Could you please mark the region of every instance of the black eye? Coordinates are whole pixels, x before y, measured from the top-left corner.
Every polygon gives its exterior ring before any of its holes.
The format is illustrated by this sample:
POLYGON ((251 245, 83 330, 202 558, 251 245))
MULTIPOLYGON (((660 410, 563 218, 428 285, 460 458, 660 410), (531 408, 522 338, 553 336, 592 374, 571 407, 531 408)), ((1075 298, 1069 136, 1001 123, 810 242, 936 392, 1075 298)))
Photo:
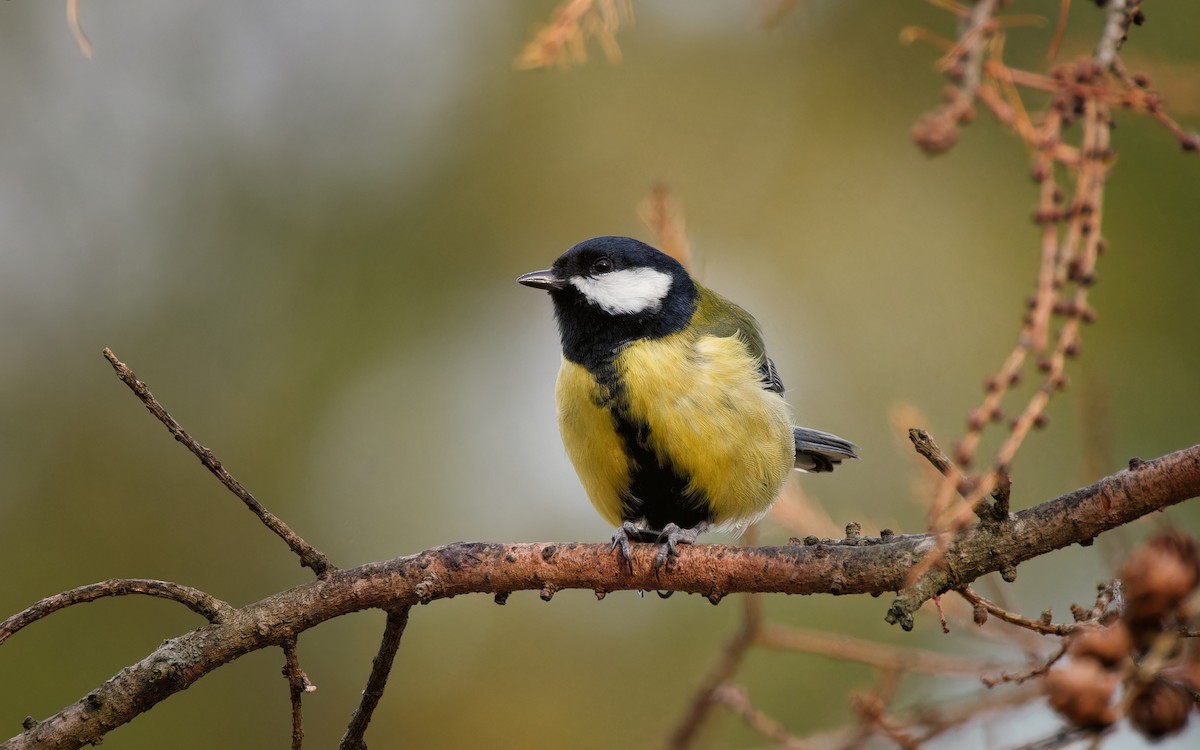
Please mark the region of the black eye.
POLYGON ((593 262, 592 267, 592 271, 598 274, 602 274, 610 272, 613 270, 613 262, 607 257, 600 257, 593 262))

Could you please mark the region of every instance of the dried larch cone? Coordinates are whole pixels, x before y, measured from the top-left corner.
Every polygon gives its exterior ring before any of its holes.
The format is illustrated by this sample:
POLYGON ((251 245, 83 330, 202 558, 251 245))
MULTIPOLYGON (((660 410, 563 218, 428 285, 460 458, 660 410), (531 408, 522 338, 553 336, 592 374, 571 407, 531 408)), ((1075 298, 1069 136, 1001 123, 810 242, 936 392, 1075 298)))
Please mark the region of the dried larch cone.
POLYGON ((1179 685, 1161 680, 1154 680, 1144 685, 1132 695, 1129 718, 1132 725, 1148 738, 1154 740, 1179 732, 1187 723, 1193 701, 1188 691, 1179 685))
POLYGON ((1116 714, 1111 702, 1120 676, 1106 670, 1095 659, 1083 658, 1055 668, 1048 673, 1043 683, 1051 707, 1077 727, 1106 727, 1116 721, 1116 714))
POLYGON ((1200 583, 1200 555, 1195 540, 1177 532, 1172 532, 1154 538, 1133 552, 1120 569, 1118 576, 1122 581, 1125 601, 1123 616, 1135 635, 1160 630, 1164 619, 1169 616, 1200 583))
POLYGON ((1076 659, 1092 658, 1103 666, 1111 669, 1120 664, 1131 653, 1132 641, 1128 628, 1119 621, 1110 626, 1082 627, 1072 637, 1068 653, 1076 659))

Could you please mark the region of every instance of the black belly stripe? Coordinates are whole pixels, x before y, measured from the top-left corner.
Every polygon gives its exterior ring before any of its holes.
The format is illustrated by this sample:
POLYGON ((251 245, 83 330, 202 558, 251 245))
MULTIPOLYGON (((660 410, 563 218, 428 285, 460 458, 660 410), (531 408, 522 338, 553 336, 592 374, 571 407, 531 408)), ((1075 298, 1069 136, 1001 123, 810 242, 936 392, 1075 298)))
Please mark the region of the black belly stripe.
POLYGON ((603 405, 612 416, 616 430, 632 463, 630 491, 622 498, 622 516, 624 521, 643 522, 649 529, 660 530, 670 523, 686 529, 713 520, 708 500, 703 493, 687 493, 688 478, 668 460, 663 461, 648 447, 651 428, 644 423, 631 418, 622 382, 617 378, 612 363, 608 362, 592 371, 597 380, 608 392, 608 398, 603 405))

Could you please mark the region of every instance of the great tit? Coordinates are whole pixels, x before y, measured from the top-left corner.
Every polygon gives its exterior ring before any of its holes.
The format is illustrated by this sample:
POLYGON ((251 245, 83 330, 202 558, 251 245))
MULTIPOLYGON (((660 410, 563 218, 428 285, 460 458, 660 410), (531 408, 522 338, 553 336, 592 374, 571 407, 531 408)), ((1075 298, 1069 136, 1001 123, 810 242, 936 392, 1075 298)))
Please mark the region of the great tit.
POLYGON ((649 245, 628 237, 604 236, 583 241, 562 254, 550 269, 521 275, 517 283, 550 292, 564 353, 556 385, 557 418, 566 451, 594 507, 614 527, 613 546, 632 565, 631 540, 663 541, 654 568, 708 530, 744 528, 767 513, 791 470, 829 472, 844 459, 857 457, 855 444, 830 434, 793 425, 780 377, 766 353, 758 324, 747 311, 695 282, 679 262, 649 245))

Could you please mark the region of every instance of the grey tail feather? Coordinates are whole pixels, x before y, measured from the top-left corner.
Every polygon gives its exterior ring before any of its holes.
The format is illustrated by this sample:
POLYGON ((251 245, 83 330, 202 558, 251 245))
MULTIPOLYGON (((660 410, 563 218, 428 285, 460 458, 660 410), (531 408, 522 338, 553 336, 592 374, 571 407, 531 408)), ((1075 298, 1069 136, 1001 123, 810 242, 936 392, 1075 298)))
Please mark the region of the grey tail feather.
POLYGON ((857 445, 829 433, 797 426, 793 428, 795 444, 795 469, 810 472, 830 472, 846 458, 857 459, 857 445))

